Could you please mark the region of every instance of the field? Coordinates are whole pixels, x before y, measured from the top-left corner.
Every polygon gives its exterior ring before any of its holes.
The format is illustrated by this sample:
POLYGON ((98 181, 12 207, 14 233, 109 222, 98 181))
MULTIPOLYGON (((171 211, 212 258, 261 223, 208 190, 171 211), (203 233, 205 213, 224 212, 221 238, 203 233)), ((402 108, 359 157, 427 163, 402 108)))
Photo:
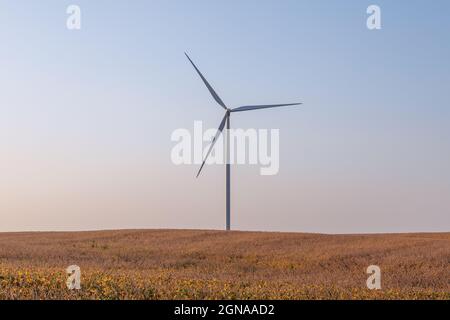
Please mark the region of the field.
POLYGON ((171 230, 125 230, 117 231, 63 233, 0 233, 0 299, 446 299, 450 299, 450 233, 430 234, 360 235, 328 235, 285 233, 269 233, 171 230), (81 269, 81 290, 69 291, 66 286, 67 275, 64 270, 70 265, 78 265, 81 269), (382 271, 381 290, 369 290, 366 285, 367 277, 366 270, 369 265, 378 265, 382 271))

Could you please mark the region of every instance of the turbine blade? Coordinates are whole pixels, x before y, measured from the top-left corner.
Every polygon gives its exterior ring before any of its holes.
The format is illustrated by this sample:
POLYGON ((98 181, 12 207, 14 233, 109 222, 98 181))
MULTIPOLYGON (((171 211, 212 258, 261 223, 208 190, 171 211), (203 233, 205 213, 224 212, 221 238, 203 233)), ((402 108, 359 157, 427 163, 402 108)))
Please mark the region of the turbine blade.
POLYGON ((203 75, 200 71, 187 54, 186 52, 185 54, 186 56, 197 72, 201 78, 208 89, 212 96, 218 104, 226 110, 227 110, 227 108, 224 103, 203 75))
POLYGON ((224 117, 218 128, 218 130, 215 136, 212 141, 208 151, 198 172, 196 177, 198 178, 205 164, 208 157, 213 149, 214 146, 223 130, 225 126, 228 115, 228 112, 224 117))
POLYGON ((238 112, 254 110, 260 109, 273 108, 289 106, 301 105, 303 103, 293 103, 289 104, 283 104, 265 105, 246 106, 242 106, 231 110, 231 112, 238 112))

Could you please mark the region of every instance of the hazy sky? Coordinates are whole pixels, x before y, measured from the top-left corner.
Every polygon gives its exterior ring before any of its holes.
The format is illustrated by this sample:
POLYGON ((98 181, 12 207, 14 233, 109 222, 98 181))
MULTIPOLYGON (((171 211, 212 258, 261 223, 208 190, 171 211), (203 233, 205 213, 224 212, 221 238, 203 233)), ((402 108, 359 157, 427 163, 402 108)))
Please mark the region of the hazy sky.
POLYGON ((335 233, 450 231, 450 1, 440 1, 168 1, 49 1, 0 0, 0 231, 112 229, 121 228, 180 228, 223 229, 225 221, 225 170, 223 166, 207 166, 199 179, 194 179, 199 166, 174 166, 171 161, 171 133, 178 128, 192 129, 195 120, 204 120, 205 126, 217 127, 223 115, 182 53, 186 50, 229 106, 297 101, 306 103, 303 107, 240 113, 233 116, 233 128, 280 128, 280 173, 275 176, 261 176, 257 166, 234 166, 232 176, 232 228, 243 230, 265 230, 335 233), (66 27, 66 7, 71 4, 80 5, 82 12, 82 30, 69 32, 66 27), (366 10, 369 4, 378 4, 382 11, 382 30, 368 31, 366 10))

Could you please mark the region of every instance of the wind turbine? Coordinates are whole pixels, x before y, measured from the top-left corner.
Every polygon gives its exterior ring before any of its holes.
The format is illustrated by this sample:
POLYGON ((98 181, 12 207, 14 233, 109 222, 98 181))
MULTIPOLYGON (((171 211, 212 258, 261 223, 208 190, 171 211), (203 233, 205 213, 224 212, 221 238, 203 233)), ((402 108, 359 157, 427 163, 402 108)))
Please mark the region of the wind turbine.
POLYGON ((231 228, 231 214, 230 210, 231 206, 230 186, 231 178, 230 153, 230 135, 229 131, 230 127, 230 119, 231 113, 271 108, 300 105, 303 103, 276 104, 270 105, 263 105, 241 106, 233 109, 228 108, 209 83, 188 55, 187 53, 184 53, 206 86, 215 101, 225 110, 225 114, 219 126, 216 134, 212 141, 208 151, 196 176, 198 178, 217 140, 225 127, 227 127, 226 136, 226 229, 228 232, 231 228))

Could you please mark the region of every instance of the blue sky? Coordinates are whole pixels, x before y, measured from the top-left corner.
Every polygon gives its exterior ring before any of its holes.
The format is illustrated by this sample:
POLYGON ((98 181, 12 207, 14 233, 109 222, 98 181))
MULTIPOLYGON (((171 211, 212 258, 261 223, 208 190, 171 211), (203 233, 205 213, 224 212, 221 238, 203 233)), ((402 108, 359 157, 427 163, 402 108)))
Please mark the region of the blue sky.
POLYGON ((2 1, 0 5, 0 37, 2 44, 0 55, 0 154, 0 194, 5 201, 0 202, 0 231, 23 230, 73 230, 119 228, 224 228, 224 168, 209 165, 200 180, 194 180, 197 166, 176 167, 170 162, 171 132, 178 128, 192 128, 194 120, 203 120, 206 126, 216 127, 223 115, 182 53, 186 50, 229 106, 297 101, 305 102, 302 108, 240 114, 233 118, 233 128, 279 128, 281 141, 280 174, 272 177, 260 177, 258 168, 247 166, 233 168, 233 226, 237 229, 341 233, 378 232, 443 231, 450 230, 450 42, 450 3, 446 1, 145 1, 2 1), (79 5, 82 12, 82 30, 73 32, 66 29, 66 7, 71 4, 79 5), (371 3, 381 6, 382 30, 370 31, 366 28, 366 9, 371 3))

